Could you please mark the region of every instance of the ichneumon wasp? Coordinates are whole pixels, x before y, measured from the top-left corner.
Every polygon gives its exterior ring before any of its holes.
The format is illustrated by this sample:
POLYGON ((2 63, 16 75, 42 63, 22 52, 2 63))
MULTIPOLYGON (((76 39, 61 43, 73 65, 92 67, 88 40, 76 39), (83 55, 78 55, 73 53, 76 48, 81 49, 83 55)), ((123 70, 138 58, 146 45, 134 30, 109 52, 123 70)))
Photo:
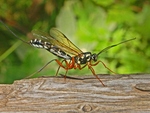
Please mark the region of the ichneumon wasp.
POLYGON ((106 68, 112 72, 115 73, 107 67, 101 60, 98 60, 98 57, 101 53, 106 51, 111 48, 126 42, 136 39, 137 38, 131 38, 133 39, 126 40, 117 44, 112 45, 107 47, 103 49, 98 53, 96 54, 97 53, 92 54, 91 52, 84 52, 82 51, 69 40, 65 35, 55 28, 50 29, 50 34, 39 31, 32 31, 33 36, 37 38, 35 39, 34 39, 29 42, 27 42, 21 39, 13 32, 0 20, 2 24, 4 24, 7 29, 16 37, 22 41, 32 46, 37 48, 41 48, 46 50, 59 57, 63 59, 62 61, 57 60, 59 59, 54 59, 50 61, 43 67, 37 72, 39 72, 45 67, 49 64, 54 61, 56 61, 59 66, 57 71, 56 74, 57 75, 61 66, 63 68, 66 70, 65 77, 67 74, 68 70, 73 69, 78 69, 80 70, 86 67, 87 66, 91 71, 96 78, 100 81, 103 86, 105 86, 103 82, 101 80, 96 74, 93 68, 93 66, 95 66, 99 63, 101 62, 104 66, 106 68), (93 63, 94 62, 96 63, 93 63))

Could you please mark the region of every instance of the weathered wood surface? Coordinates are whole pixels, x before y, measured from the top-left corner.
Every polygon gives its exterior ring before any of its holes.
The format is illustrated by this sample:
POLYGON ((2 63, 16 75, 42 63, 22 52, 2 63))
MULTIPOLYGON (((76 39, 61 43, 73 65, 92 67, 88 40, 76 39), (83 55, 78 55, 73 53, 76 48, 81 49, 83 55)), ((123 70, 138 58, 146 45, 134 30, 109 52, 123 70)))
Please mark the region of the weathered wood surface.
POLYGON ((16 81, 11 85, 0 84, 0 112, 67 112, 71 113, 86 112, 119 112, 117 113, 124 112, 150 112, 150 74, 139 74, 141 75, 134 74, 131 75, 120 75, 116 76, 102 75, 98 75, 107 87, 103 87, 99 81, 93 76, 87 76, 82 80, 70 79, 67 78, 65 84, 64 78, 53 77, 45 78, 25 79, 16 81))

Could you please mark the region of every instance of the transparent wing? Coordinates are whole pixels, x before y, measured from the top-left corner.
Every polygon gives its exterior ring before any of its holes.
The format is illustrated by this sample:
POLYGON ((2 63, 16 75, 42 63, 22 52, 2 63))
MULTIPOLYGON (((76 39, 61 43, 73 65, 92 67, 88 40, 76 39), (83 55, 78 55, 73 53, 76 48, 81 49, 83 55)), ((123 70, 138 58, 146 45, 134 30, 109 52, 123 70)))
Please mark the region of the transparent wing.
POLYGON ((55 28, 52 28, 50 31, 50 35, 56 40, 52 40, 51 43, 54 44, 58 44, 56 45, 64 51, 73 55, 77 55, 83 53, 80 49, 71 42, 65 35, 55 28))
POLYGON ((52 28, 50 31, 50 35, 46 33, 39 31, 35 31, 37 30, 32 31, 33 36, 36 36, 34 37, 39 38, 45 40, 49 42, 55 46, 59 48, 63 51, 71 55, 77 55, 82 53, 82 51, 76 46, 62 33, 55 28, 52 28))
POLYGON ((54 39, 47 33, 36 30, 33 30, 32 32, 33 36, 39 39, 41 39, 49 42, 51 38, 52 41, 54 39))

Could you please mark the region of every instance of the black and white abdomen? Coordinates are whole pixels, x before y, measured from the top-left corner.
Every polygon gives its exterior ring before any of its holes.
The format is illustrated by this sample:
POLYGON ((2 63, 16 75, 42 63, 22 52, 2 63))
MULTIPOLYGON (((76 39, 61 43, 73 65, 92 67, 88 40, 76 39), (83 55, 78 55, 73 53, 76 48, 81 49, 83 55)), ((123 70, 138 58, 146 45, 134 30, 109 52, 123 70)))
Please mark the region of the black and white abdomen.
POLYGON ((30 45, 32 45, 32 46, 37 48, 48 49, 49 48, 51 44, 48 42, 43 41, 39 39, 34 39, 30 41, 30 45))
POLYGON ((44 41, 39 39, 34 39, 30 41, 30 45, 32 45, 32 46, 37 48, 46 49, 48 51, 61 58, 65 59, 69 60, 67 59, 71 59, 71 56, 67 54, 56 46, 55 46, 49 42, 44 41))

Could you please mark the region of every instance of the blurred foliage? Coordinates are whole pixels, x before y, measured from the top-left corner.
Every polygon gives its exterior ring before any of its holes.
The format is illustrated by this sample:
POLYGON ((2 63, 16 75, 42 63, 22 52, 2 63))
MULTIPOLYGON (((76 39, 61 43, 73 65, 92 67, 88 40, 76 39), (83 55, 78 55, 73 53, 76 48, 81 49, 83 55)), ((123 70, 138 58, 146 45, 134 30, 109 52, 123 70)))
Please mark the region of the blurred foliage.
MULTIPOLYGON (((22 39, 28 41, 31 39, 31 32, 34 28, 48 33, 51 27, 57 27, 61 31, 76 45, 84 51, 89 51, 97 53, 101 50, 106 47, 120 42, 124 40, 136 37, 136 40, 123 44, 113 48, 106 52, 102 53, 98 58, 105 63, 109 68, 117 73, 121 74, 132 73, 150 73, 150 37, 149 39, 150 34, 149 29, 150 31, 150 0, 107 0, 103 1, 99 0, 19 0, 0 0, 0 18, 5 24, 9 26, 12 31, 22 39)), ((4 25, 0 23, 0 83, 11 83, 15 80, 22 79, 31 74, 39 69, 45 64, 56 57, 45 50, 34 48, 22 42, 15 37, 6 29, 4 25)), ((41 72, 35 75, 34 77, 45 75, 55 75, 56 71, 58 67, 57 63, 54 62, 49 65, 41 72)), ((70 75, 74 75, 91 74, 91 72, 86 68, 81 71, 77 70, 71 70, 67 73, 70 75)), ((102 65, 100 64, 94 67, 97 74, 102 73, 111 73, 102 65)), ((58 73, 66 73, 63 69, 58 73)))

